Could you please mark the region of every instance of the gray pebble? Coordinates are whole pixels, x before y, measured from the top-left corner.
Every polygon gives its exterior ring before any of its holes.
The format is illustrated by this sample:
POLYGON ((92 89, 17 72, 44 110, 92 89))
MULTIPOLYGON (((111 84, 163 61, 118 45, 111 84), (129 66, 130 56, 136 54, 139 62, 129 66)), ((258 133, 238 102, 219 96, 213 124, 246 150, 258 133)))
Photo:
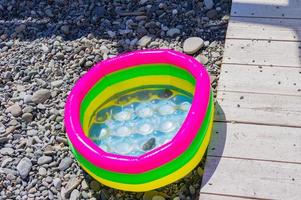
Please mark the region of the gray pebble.
POLYGON ((61 187, 62 183, 60 178, 54 178, 53 181, 53 186, 57 189, 59 189, 61 187))
POLYGON ((150 150, 154 148, 156 144, 156 139, 155 138, 151 138, 144 144, 143 144, 142 148, 145 152, 146 151, 150 150))
POLYGON ((208 63, 209 59, 204 55, 201 54, 197 56, 196 59, 197 60, 201 63, 205 65, 206 64, 208 63))
POLYGON ((0 154, 5 155, 12 155, 14 153, 14 149, 9 147, 4 147, 0 149, 0 154))
POLYGON ((26 122, 31 122, 33 117, 34 116, 30 113, 25 113, 22 115, 22 119, 26 122))
POLYGON ((16 103, 17 104, 15 104, 11 106, 6 109, 6 112, 10 112, 14 117, 17 117, 21 115, 22 113, 21 107, 16 103))
POLYGON ((26 27, 26 25, 24 24, 22 24, 18 26, 15 28, 16 33, 20 33, 24 31, 25 31, 26 27))
POLYGON ((65 157, 67 158, 62 159, 60 163, 58 168, 62 171, 68 169, 72 163, 74 161, 69 157, 65 157))
POLYGON ((80 196, 80 192, 76 189, 75 189, 71 192, 70 199, 71 200, 78 200, 80 196))
POLYGON ((214 4, 213 0, 204 0, 204 4, 206 9, 211 9, 214 5, 214 4))
POLYGON ((99 191, 100 189, 100 185, 97 181, 93 180, 90 182, 90 188, 95 191, 99 191))
POLYGON ((37 91, 32 95, 32 102, 36 103, 37 104, 45 102, 46 100, 50 98, 51 94, 49 90, 45 89, 41 89, 37 91))
POLYGON ((197 52, 199 50, 204 46, 204 42, 202 38, 198 37, 191 37, 187 39, 184 42, 183 47, 183 51, 188 54, 193 54, 197 52))
POLYGON ((55 80, 57 81, 52 81, 51 84, 52 87, 60 87, 63 83, 65 81, 61 80, 55 80))
POLYGON ((137 43, 138 46, 145 47, 149 44, 150 44, 150 43, 152 39, 152 38, 153 37, 146 35, 142 37, 142 39, 141 37, 137 43))
POLYGON ((31 170, 32 166, 31 160, 25 157, 22 159, 21 159, 17 166, 17 170, 19 173, 22 179, 26 179, 28 175, 31 170))
POLYGON ((52 157, 48 156, 43 156, 39 158, 38 157, 38 162, 36 162, 40 165, 47 164, 51 162, 52 162, 52 157))
POLYGON ((68 25, 64 25, 61 27, 61 31, 66 35, 70 34, 70 29, 68 25))
POLYGON ((172 28, 168 30, 166 34, 168 35, 166 36, 173 37, 179 35, 181 32, 178 28, 172 28))

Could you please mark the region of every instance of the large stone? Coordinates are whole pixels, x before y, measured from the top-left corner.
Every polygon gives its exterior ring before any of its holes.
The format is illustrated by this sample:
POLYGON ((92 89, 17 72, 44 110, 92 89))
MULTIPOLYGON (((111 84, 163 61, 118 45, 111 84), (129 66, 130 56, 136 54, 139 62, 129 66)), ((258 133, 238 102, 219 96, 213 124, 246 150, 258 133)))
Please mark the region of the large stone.
POLYGON ((17 117, 21 115, 22 114, 22 110, 20 106, 16 103, 15 104, 11 106, 6 109, 6 112, 10 112, 14 117, 17 117))
POLYGON ((151 36, 146 35, 142 37, 137 43, 138 46, 145 47, 151 42, 152 38, 151 36))
POLYGON ((191 37, 187 39, 184 42, 183 47, 183 51, 188 54, 192 54, 196 52, 201 49, 204 45, 204 42, 202 38, 198 37, 191 37))
POLYGON ((32 95, 32 102, 36 103, 37 104, 45 102, 46 100, 50 98, 51 94, 49 90, 45 89, 41 89, 37 91, 32 95))
POLYGON ((31 160, 25 157, 26 158, 21 159, 18 165, 17 166, 17 170, 19 173, 22 179, 26 179, 32 167, 32 165, 31 160))

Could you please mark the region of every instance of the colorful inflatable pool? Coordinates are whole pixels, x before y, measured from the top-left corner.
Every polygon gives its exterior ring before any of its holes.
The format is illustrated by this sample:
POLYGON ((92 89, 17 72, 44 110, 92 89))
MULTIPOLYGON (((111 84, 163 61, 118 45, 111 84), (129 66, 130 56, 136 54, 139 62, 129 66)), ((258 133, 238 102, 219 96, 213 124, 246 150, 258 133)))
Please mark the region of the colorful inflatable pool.
POLYGON ((201 160, 208 145, 211 133, 214 109, 209 77, 204 67, 193 58, 172 50, 143 50, 129 53, 98 63, 77 82, 68 97, 65 109, 65 122, 68 140, 72 151, 82 168, 94 178, 105 185, 121 190, 141 192, 158 188, 174 182, 188 174, 201 160))

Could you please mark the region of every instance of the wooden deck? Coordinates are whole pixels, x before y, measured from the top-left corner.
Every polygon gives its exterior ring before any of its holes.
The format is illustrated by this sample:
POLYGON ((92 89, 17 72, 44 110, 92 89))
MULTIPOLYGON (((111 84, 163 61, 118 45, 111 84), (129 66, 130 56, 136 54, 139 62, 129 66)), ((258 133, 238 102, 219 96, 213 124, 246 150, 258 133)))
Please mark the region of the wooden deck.
POLYGON ((211 141, 209 147, 200 195, 200 199, 208 200, 253 199, 301 199, 301 52, 301 0, 232 0, 231 16, 227 33, 223 63, 219 83, 216 107, 215 124, 211 141))

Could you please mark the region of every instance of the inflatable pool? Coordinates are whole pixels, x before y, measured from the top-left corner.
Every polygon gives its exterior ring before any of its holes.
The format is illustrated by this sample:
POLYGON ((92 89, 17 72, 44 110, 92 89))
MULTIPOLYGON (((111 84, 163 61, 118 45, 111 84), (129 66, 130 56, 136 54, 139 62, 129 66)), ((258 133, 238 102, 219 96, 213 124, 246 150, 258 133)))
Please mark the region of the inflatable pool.
POLYGON ((68 140, 72 151, 82 168, 95 179, 103 184, 116 189, 139 192, 151 190, 164 186, 180 179, 189 173, 201 160, 208 145, 211 133, 214 109, 209 77, 204 67, 193 58, 172 50, 142 50, 121 55, 101 62, 97 64, 81 78, 78 81, 69 94, 65 108, 65 122, 68 140))

